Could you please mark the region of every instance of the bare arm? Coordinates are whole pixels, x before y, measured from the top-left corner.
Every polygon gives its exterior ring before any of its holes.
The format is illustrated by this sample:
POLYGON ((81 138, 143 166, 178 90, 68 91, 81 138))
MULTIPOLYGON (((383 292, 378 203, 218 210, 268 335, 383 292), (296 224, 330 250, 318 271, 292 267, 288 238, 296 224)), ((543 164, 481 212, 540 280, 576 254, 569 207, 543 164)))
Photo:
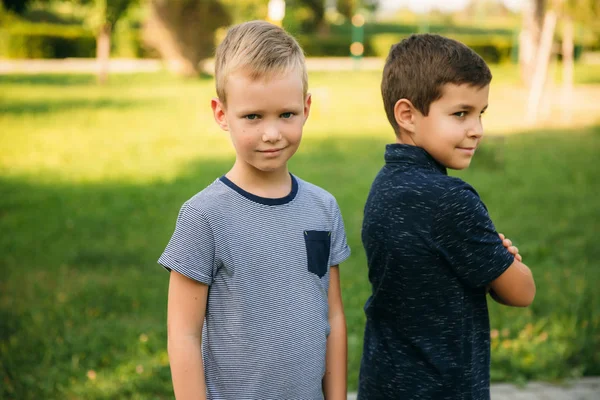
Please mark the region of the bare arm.
POLYGON ((191 400, 206 399, 206 389, 201 351, 202 327, 205 315, 208 291, 208 286, 190 279, 175 271, 171 271, 170 278, 168 301, 168 350, 175 396, 179 400, 191 400))
POLYGON ((495 300, 501 304, 518 307, 526 307, 530 305, 535 297, 536 289, 535 283, 530 269, 524 264, 516 258, 515 258, 510 267, 501 275, 491 283, 490 295, 495 300))
POLYGON ((345 400, 347 396, 347 347, 346 324, 341 294, 339 272, 338 266, 332 266, 330 269, 330 282, 328 295, 330 334, 327 340, 326 365, 326 370, 323 382, 324 395, 326 400, 345 400))

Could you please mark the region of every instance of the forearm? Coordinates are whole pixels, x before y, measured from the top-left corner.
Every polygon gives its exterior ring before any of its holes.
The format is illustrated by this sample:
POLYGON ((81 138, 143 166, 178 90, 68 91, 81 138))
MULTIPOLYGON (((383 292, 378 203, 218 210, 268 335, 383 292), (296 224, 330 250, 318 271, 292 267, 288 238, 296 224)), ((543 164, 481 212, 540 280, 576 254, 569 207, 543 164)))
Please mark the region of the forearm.
POLYGON ((170 337, 168 343, 168 350, 173 384, 175 396, 177 400, 191 400, 206 399, 206 389, 203 364, 201 352, 201 338, 194 336, 183 336, 179 337, 170 337))
POLYGON ((347 346, 346 323, 344 314, 341 313, 330 320, 331 331, 327 340, 326 363, 326 370, 323 385, 325 397, 326 400, 345 400, 347 397, 347 346))

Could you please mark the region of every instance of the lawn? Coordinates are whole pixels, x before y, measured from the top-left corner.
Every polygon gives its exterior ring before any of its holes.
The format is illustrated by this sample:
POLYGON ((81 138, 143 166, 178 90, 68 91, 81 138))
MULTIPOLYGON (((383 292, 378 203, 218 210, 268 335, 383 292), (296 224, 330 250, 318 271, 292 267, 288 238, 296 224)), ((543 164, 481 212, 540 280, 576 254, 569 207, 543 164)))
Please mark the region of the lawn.
MULTIPOLYGON (((0 269, 0 399, 172 399, 166 344, 166 295, 168 275, 156 262, 171 234, 180 204, 230 168, 234 155, 226 135, 217 128, 209 111, 209 101, 214 89, 212 80, 182 81, 162 74, 114 76, 107 87, 97 87, 90 75, 0 76, 0 269)), ((544 129, 521 133, 507 119, 519 120, 518 112, 505 113, 517 99, 507 96, 515 86, 516 70, 506 67, 496 70, 487 127, 491 134, 468 171, 457 174, 477 188, 499 229, 513 239, 536 278, 539 293, 530 309, 512 309, 491 304, 492 348, 492 378, 497 381, 558 380, 574 376, 600 374, 600 296, 598 292, 600 248, 595 241, 600 222, 600 186, 597 163, 600 146, 600 121, 570 129, 544 129), (511 135, 505 135, 505 125, 511 125, 511 135)), ((360 241, 361 212, 371 181, 382 164, 384 144, 393 141, 380 101, 379 72, 311 73, 313 107, 300 151, 291 161, 291 172, 330 191, 339 201, 353 254, 342 267, 342 285, 349 332, 349 389, 356 389, 364 320, 362 308, 369 293, 364 254, 360 241)), ((600 92, 600 76, 582 68, 579 82, 600 92)))

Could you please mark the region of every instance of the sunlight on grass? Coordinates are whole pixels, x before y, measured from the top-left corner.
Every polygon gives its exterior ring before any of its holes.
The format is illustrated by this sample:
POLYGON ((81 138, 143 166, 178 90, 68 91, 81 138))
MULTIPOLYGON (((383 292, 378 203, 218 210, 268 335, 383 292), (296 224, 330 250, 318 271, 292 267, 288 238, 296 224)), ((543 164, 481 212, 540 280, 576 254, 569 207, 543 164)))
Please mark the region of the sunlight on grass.
MULTIPOLYGON (((121 181, 139 182, 160 179, 173 179, 185 169, 188 163, 197 158, 231 160, 234 154, 226 132, 221 132, 214 122, 210 108, 210 100, 214 93, 213 80, 182 81, 159 74, 130 78, 116 75, 108 87, 97 87, 93 80, 68 81, 56 85, 50 79, 4 77, 0 79, 3 95, 0 99, 0 122, 3 128, 0 134, 0 174, 8 176, 27 176, 31 179, 49 182, 54 180, 76 182, 121 181)), ((387 121, 380 96, 380 71, 351 72, 323 72, 311 74, 310 91, 313 96, 312 112, 305 129, 303 150, 310 150, 314 142, 330 137, 340 138, 360 136, 393 141, 393 134, 387 121)), ((510 132, 522 128, 526 93, 514 83, 515 67, 502 66, 494 69, 499 78, 493 82, 489 109, 483 121, 489 134, 510 132)), ((576 114, 574 119, 578 124, 593 123, 600 111, 600 102, 588 101, 579 108, 582 115, 576 114)), ((578 89, 577 96, 598 96, 600 89, 578 89)), ((555 107, 545 113, 556 113, 555 107)), ((586 80, 592 75, 587 72, 586 80)))

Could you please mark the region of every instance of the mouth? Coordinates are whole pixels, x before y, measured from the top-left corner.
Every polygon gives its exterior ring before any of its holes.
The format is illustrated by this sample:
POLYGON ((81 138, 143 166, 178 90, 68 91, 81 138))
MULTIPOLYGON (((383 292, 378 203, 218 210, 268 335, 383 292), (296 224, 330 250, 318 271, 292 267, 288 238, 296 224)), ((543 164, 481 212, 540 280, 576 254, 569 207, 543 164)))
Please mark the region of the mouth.
POLYGON ((474 153, 476 149, 476 147, 458 147, 459 150, 464 151, 470 153, 474 153))
POLYGON ((285 149, 285 147, 283 148, 278 148, 262 150, 256 150, 260 153, 267 154, 271 155, 276 154, 280 152, 285 149))

